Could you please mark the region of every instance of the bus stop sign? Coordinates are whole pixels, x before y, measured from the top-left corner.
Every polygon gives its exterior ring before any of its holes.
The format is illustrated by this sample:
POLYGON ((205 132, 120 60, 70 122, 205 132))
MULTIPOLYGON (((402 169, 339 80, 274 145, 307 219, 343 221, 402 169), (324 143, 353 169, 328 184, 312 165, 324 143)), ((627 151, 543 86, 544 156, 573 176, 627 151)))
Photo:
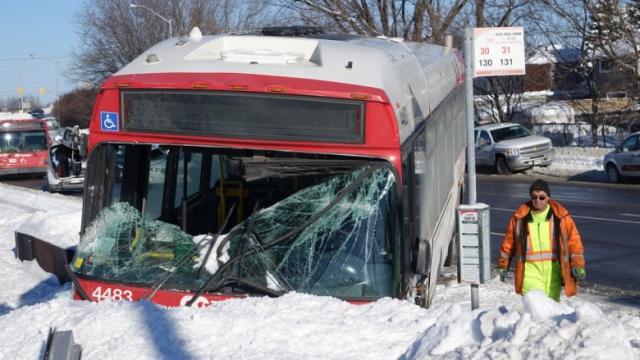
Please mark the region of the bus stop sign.
POLYGON ((460 269, 460 281, 475 284, 482 284, 490 280, 491 271, 489 206, 486 204, 478 203, 473 205, 461 205, 457 208, 458 216, 458 223, 459 245, 458 249, 460 269))
POLYGON ((493 28, 473 28, 473 55, 474 59, 473 68, 474 72, 473 77, 525 75, 525 59, 524 32, 522 27, 495 27, 493 28))

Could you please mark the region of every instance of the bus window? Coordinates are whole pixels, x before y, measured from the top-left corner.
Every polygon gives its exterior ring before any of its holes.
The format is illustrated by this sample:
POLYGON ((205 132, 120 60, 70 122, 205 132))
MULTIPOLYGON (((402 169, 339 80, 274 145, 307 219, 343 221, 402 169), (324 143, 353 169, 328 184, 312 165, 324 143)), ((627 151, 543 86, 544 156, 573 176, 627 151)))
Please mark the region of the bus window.
POLYGON ((176 206, 180 206, 181 202, 200 190, 200 184, 202 165, 202 152, 191 152, 193 151, 186 152, 182 149, 179 155, 179 159, 177 169, 177 179, 175 201, 176 206), (186 188, 185 185, 185 158, 186 160, 186 188))
POLYGON ((146 203, 145 216, 151 219, 156 219, 160 217, 161 213, 166 170, 167 159, 167 155, 160 147, 152 146, 149 170, 147 191, 146 198, 146 203))
POLYGON ((47 150, 46 133, 42 130, 31 130, 27 131, 20 131, 2 132, 0 135, 0 152, 7 153, 15 153, 29 151, 40 151, 47 150))

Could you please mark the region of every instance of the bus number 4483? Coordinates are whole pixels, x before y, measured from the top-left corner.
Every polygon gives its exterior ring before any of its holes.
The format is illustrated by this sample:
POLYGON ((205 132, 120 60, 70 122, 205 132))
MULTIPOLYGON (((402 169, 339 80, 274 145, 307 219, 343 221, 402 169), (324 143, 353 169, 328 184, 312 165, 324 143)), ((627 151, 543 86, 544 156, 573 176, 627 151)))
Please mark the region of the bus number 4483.
POLYGON ((131 291, 127 290, 123 290, 118 288, 110 288, 108 287, 103 289, 100 285, 92 292, 91 296, 95 298, 98 301, 102 301, 108 299, 115 301, 122 301, 124 300, 133 301, 132 295, 133 295, 131 291))

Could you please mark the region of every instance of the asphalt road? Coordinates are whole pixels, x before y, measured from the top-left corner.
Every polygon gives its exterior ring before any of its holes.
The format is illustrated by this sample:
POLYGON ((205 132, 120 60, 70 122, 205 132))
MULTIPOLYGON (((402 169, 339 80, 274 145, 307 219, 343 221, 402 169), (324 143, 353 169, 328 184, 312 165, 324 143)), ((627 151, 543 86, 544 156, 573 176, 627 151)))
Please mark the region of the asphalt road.
MULTIPOLYGON (((616 290, 640 299, 640 186, 634 185, 625 186, 567 182, 550 182, 551 197, 565 206, 575 220, 585 248, 585 256, 587 275, 586 287, 616 290)), ((492 259, 496 259, 499 253, 500 244, 510 216, 520 204, 528 199, 528 190, 532 177, 511 177, 478 175, 477 184, 477 193, 478 201, 490 205, 492 259)))
POLYGON ((38 176, 34 176, 14 175, 12 176, 4 176, 0 178, 0 183, 6 184, 28 188, 32 189, 41 190, 45 190, 47 184, 46 175, 38 176))

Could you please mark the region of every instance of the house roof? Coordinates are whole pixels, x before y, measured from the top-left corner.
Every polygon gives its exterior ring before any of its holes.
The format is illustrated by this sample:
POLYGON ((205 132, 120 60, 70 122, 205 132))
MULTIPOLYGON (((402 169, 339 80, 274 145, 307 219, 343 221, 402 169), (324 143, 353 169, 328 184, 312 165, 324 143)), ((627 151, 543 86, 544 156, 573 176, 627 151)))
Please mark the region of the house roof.
POLYGON ((578 62, 581 56, 581 50, 573 48, 565 48, 558 46, 548 46, 550 47, 536 49, 529 56, 526 62, 528 64, 540 64, 563 63, 571 63, 578 62))

